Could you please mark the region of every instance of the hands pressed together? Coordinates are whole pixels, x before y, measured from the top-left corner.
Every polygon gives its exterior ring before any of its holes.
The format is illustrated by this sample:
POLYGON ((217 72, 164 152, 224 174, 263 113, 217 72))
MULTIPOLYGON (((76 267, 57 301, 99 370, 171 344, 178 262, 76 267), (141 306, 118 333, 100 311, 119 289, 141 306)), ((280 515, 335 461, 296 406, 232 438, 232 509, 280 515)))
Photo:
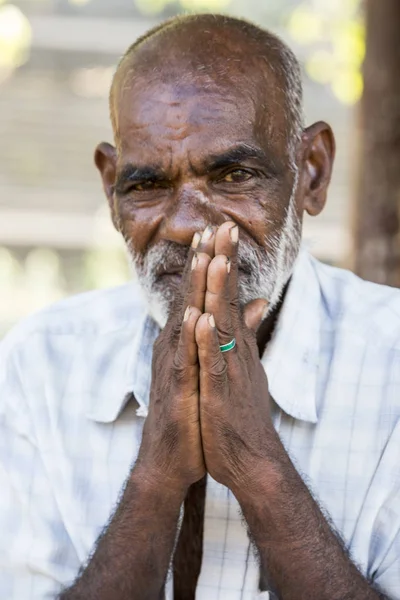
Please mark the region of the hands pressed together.
MULTIPOLYGON (((181 505, 193 491, 198 495, 205 490, 202 480, 207 472, 216 480, 230 489, 239 503, 260 560, 260 590, 275 589, 284 600, 303 598, 325 600, 349 598, 360 600, 383 598, 350 560, 345 548, 330 526, 292 463, 271 422, 267 379, 261 362, 255 333, 263 317, 266 301, 259 298, 242 309, 238 299, 238 227, 227 221, 216 230, 209 228, 194 237, 182 281, 182 291, 166 325, 154 344, 149 412, 145 424, 139 454, 117 509, 105 533, 100 537, 95 553, 82 574, 60 599, 102 598, 107 599, 139 598, 149 600, 163 597, 166 579, 175 543, 181 505), (229 343, 234 337, 237 343, 233 349, 222 353, 220 346, 229 343)), ((201 530, 188 511, 187 530, 182 526, 174 561, 178 577, 173 579, 178 598, 195 597, 195 588, 201 565, 201 553, 192 553, 192 561, 187 561, 188 553, 202 544, 201 530)))
POLYGON ((255 300, 241 310, 238 297, 238 266, 237 261, 239 229, 233 222, 226 222, 217 229, 208 226, 202 234, 195 234, 182 280, 182 293, 166 325, 154 345, 149 413, 145 424, 139 461, 146 466, 146 470, 174 486, 185 488, 202 478, 207 471, 216 480, 233 490, 251 486, 252 474, 265 459, 274 432, 269 411, 269 396, 267 379, 260 358, 255 334, 263 318, 267 304, 263 299, 255 300), (230 342, 235 337, 237 346, 227 352, 222 353, 219 346, 230 342))

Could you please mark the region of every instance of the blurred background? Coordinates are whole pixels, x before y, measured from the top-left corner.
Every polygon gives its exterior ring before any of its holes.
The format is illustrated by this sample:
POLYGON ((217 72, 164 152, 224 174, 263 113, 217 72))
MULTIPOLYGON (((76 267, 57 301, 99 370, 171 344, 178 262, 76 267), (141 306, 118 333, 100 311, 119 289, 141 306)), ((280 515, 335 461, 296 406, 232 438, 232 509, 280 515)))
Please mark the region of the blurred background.
POLYGON ((385 68, 400 69, 398 36, 400 17, 399 0, 370 0, 371 8, 359 0, 105 0, 0 0, 0 337, 20 318, 60 298, 86 290, 120 284, 130 277, 122 242, 112 228, 98 175, 93 163, 93 150, 99 141, 112 140, 107 101, 110 82, 119 57, 138 36, 161 20, 181 12, 217 11, 244 17, 271 29, 287 41, 299 58, 303 69, 306 119, 308 124, 322 118, 332 125, 337 141, 337 156, 328 204, 322 216, 305 222, 305 241, 315 255, 329 263, 352 267, 366 277, 395 285, 399 270, 399 236, 398 223, 400 199, 400 133, 399 84, 383 76, 385 68), (397 130, 379 134, 379 153, 385 143, 398 149, 389 175, 384 170, 377 175, 367 162, 377 159, 373 123, 381 122, 372 115, 375 109, 397 124, 397 130), (368 23, 384 17, 373 13, 377 5, 389 7, 386 33, 370 34, 368 23), (385 180, 392 178, 390 191, 375 186, 368 196, 369 184, 362 172, 385 180), (393 28, 396 49, 388 67, 379 54, 388 42, 393 28), (393 187, 392 213, 385 204, 377 217, 373 211, 377 197, 390 195, 393 187), (368 266, 379 246, 382 259, 375 272, 368 273, 368 266), (379 81, 369 95, 365 92, 370 71, 379 81), (397 86, 391 101, 387 101, 385 85, 397 86), (390 230, 388 246, 381 239, 383 226, 390 230), (376 47, 368 60, 370 39, 378 36, 376 47), (380 227, 382 209, 386 216, 380 227))

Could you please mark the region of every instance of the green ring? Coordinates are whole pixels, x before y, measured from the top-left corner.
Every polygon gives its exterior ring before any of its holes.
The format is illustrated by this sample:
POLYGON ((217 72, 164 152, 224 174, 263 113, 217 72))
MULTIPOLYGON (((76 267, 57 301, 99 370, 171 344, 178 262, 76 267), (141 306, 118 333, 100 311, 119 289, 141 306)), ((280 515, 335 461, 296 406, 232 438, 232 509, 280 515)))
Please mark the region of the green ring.
POLYGON ((236 345, 236 340, 234 337, 229 343, 222 345, 220 345, 220 351, 222 352, 226 352, 233 349, 236 345))

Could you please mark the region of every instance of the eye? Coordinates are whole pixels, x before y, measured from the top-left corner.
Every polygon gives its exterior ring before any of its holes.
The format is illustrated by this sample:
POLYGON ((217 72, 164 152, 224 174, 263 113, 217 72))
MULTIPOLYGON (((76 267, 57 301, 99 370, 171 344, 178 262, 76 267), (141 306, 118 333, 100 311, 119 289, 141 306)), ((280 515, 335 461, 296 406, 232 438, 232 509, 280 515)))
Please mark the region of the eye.
POLYGON ((253 177, 252 173, 246 170, 242 169, 236 169, 222 176, 219 181, 229 183, 241 183, 247 181, 253 177))
POLYGON ((132 192, 133 191, 147 191, 162 187, 159 183, 153 180, 147 180, 136 184, 131 187, 132 192))

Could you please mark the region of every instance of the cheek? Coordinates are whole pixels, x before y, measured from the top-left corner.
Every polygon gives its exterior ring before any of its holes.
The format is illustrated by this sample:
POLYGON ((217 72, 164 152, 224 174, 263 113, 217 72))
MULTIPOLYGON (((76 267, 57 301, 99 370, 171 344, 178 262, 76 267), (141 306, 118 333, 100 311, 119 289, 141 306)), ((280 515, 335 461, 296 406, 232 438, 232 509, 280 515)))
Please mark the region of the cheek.
POLYGON ((118 210, 123 236, 127 242, 128 240, 135 251, 142 254, 149 246, 157 231, 162 215, 159 211, 149 210, 142 208, 139 209, 133 206, 132 203, 126 202, 119 202, 118 210))
POLYGON ((242 201, 235 204, 230 211, 230 216, 238 223, 245 234, 259 246, 266 247, 266 240, 271 237, 276 237, 279 233, 283 226, 285 220, 287 203, 276 190, 272 190, 266 194, 264 190, 258 194, 253 194, 251 198, 247 198, 242 201))
POLYGON ((273 189, 268 193, 260 197, 259 205, 263 216, 262 228, 264 241, 271 237, 279 237, 280 234, 285 224, 288 212, 289 205, 292 199, 292 194, 293 188, 290 182, 284 182, 283 184, 273 189))

